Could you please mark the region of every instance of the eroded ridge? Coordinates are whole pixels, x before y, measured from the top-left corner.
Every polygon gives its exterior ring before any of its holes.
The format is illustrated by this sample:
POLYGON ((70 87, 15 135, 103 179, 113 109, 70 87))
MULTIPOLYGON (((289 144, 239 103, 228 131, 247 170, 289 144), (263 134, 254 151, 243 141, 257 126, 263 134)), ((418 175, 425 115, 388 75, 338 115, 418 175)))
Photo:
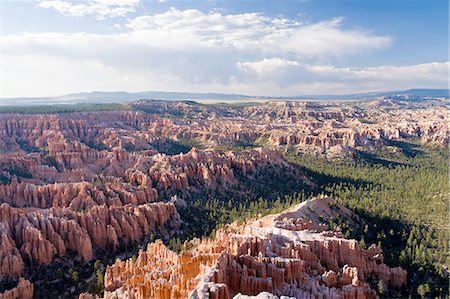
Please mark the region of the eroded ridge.
MULTIPOLYGON (((190 223, 181 223, 182 208, 191 207, 191 200, 215 198, 230 201, 229 208, 245 199, 262 196, 270 200, 291 191, 309 191, 318 183, 304 175, 305 170, 283 160, 283 154, 318 154, 333 158, 349 155, 369 161, 367 153, 402 154, 408 158, 421 154, 415 148, 419 143, 445 145, 449 143, 448 109, 443 101, 432 99, 418 101, 383 98, 371 101, 347 102, 268 102, 242 106, 206 105, 193 102, 144 100, 124 106, 124 111, 85 112, 42 115, 0 114, 0 280, 5 281, 18 279, 23 276, 37 283, 27 271, 65 260, 61 257, 73 257, 83 265, 105 252, 114 258, 122 248, 147 242, 151 234, 167 240, 176 235, 189 234, 190 223)), ((213 241, 193 241, 189 243, 195 249, 178 254, 171 253, 160 243, 150 244, 149 253, 141 253, 138 267, 128 261, 122 264, 137 273, 136 284, 128 282, 126 270, 116 278, 111 274, 120 263, 108 270, 106 297, 121 294, 162 297, 213 296, 225 297, 253 295, 266 291, 270 294, 296 296, 375 296, 373 282, 382 281, 384 287, 394 290, 403 287, 406 273, 399 269, 391 269, 384 265, 381 250, 375 246, 361 251, 356 241, 346 240, 337 232, 330 232, 316 213, 297 207, 301 213, 287 212, 275 220, 269 217, 240 226, 232 225, 219 232, 213 241), (156 254, 162 262, 152 261, 151 254, 156 254)), ((347 214, 348 210, 332 205, 331 211, 347 214)))
POLYGON ((381 248, 373 245, 366 249, 360 249, 357 241, 345 239, 340 232, 329 231, 327 225, 319 222, 317 217, 333 217, 337 215, 353 217, 352 213, 329 198, 321 198, 304 202, 288 211, 248 222, 242 225, 233 224, 219 231, 214 239, 201 241, 197 239, 192 242, 193 249, 182 251, 178 254, 168 249, 159 241, 149 244, 146 251, 140 251, 136 260, 118 261, 106 269, 105 284, 105 298, 231 298, 237 294, 250 295, 257 295, 262 292, 299 298, 377 298, 377 294, 371 287, 371 281, 381 281, 389 289, 398 290, 406 286, 406 271, 400 268, 390 268, 384 264, 381 248))
MULTIPOLYGON (((22 116, 1 115, 0 120, 0 162, 1 166, 0 203, 0 280, 19 279, 32 266, 50 265, 57 258, 72 254, 83 262, 89 261, 105 252, 114 253, 124 246, 139 243, 155 235, 168 239, 180 229, 180 216, 171 195, 189 196, 190 193, 212 192, 225 194, 230 189, 244 189, 240 186, 242 178, 251 178, 265 168, 291 168, 276 151, 260 148, 238 152, 193 148, 184 153, 169 155, 158 152, 150 143, 162 140, 157 129, 172 124, 169 120, 135 111, 123 112, 85 113, 66 115, 42 115, 22 116)), ((300 174, 298 178, 308 180, 300 174)))

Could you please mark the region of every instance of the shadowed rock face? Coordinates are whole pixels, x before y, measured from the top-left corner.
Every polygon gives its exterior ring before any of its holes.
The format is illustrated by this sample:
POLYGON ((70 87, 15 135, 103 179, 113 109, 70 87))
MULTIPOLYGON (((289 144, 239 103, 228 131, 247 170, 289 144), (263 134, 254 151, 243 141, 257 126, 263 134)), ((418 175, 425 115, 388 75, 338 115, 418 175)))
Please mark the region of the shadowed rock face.
POLYGON ((105 279, 105 298, 230 298, 239 293, 243 295, 257 295, 262 292, 268 292, 278 296, 283 295, 299 298, 321 297, 326 298, 377 298, 376 292, 372 290, 368 282, 372 279, 382 280, 386 287, 396 290, 406 285, 406 271, 400 268, 389 268, 384 264, 381 249, 373 245, 367 250, 359 249, 357 241, 344 239, 340 233, 329 231, 326 225, 317 222, 318 215, 352 217, 351 212, 342 206, 334 204, 332 198, 323 198, 305 202, 288 211, 249 222, 241 226, 231 225, 218 232, 214 240, 192 240, 193 249, 184 251, 178 254, 169 250, 159 241, 149 244, 146 251, 140 251, 136 260, 118 261, 107 269, 105 279))

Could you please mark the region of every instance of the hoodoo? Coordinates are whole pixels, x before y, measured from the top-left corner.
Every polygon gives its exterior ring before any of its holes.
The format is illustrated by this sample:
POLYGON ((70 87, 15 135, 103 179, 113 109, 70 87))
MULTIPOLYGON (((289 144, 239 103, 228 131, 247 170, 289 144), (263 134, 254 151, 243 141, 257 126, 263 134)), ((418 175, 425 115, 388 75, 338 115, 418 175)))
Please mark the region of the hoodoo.
POLYGON ((377 294, 371 287, 370 282, 374 279, 381 282, 388 288, 399 290, 406 285, 406 271, 400 268, 390 268, 384 264, 381 249, 373 245, 367 249, 360 249, 357 241, 345 239, 340 232, 330 231, 327 225, 318 221, 318 215, 332 217, 351 217, 353 213, 328 197, 310 200, 281 213, 250 221, 242 225, 233 224, 221 229, 213 240, 194 240, 191 245, 193 249, 182 251, 178 254, 170 250, 160 241, 148 245, 146 251, 140 251, 136 260, 118 261, 107 268, 105 278, 105 298, 233 298, 236 294, 252 296, 265 292, 278 296, 287 296, 295 298, 377 298, 377 294))

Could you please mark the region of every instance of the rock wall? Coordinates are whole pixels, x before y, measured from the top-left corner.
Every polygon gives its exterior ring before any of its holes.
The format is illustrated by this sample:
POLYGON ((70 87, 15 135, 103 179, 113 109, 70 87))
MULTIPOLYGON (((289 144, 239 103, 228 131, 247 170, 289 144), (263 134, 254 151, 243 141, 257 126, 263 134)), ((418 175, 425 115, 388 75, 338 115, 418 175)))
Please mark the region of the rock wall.
POLYGON ((44 116, 40 115, 0 115, 0 149, 4 152, 21 152, 35 148, 47 148, 49 152, 56 160, 58 167, 73 170, 86 167, 88 163, 101 169, 113 164, 108 171, 122 175, 122 171, 113 160, 134 162, 133 155, 127 155, 126 151, 154 151, 151 143, 162 138, 169 138, 176 141, 195 140, 206 146, 252 146, 259 144, 273 148, 289 146, 302 151, 324 152, 357 148, 371 148, 385 145, 387 140, 418 139, 425 143, 448 144, 450 132, 446 108, 441 107, 414 109, 400 106, 387 109, 376 108, 361 104, 337 103, 329 104, 298 102, 270 102, 242 109, 214 108, 177 102, 169 103, 162 101, 144 101, 137 104, 139 109, 155 114, 151 115, 138 111, 124 111, 77 113, 44 116), (157 113, 174 115, 175 120, 169 120, 162 117, 157 113), (186 117, 197 114, 205 116, 192 119, 186 117))

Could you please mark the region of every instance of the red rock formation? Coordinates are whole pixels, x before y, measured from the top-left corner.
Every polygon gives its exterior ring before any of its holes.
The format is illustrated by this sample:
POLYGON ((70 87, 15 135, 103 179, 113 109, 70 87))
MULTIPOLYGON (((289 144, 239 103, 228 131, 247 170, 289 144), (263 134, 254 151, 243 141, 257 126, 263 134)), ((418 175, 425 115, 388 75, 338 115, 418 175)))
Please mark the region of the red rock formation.
POLYGON ((228 187, 237 184, 236 174, 252 175, 261 168, 272 165, 286 165, 277 153, 264 149, 244 151, 238 154, 220 151, 194 149, 185 154, 169 156, 155 152, 147 142, 161 137, 159 133, 166 127, 176 126, 170 121, 140 112, 127 111, 123 112, 81 113, 43 116, 39 115, 0 115, 0 165, 2 173, 12 180, 7 184, 0 184, 0 237, 2 241, 0 252, 0 277, 19 277, 29 263, 50 264, 56 256, 63 256, 68 251, 74 252, 86 261, 92 259, 95 249, 115 250, 121 242, 128 243, 140 240, 157 230, 167 234, 164 227, 177 226, 179 216, 174 205, 170 203, 155 203, 158 199, 178 190, 224 190, 228 187), (11 172, 10 168, 20 168, 11 172))
MULTIPOLYGON (((377 298, 375 291, 371 289, 366 279, 381 279, 390 290, 398 289, 406 284, 406 271, 400 268, 389 268, 382 262, 381 249, 373 246, 366 250, 360 250, 356 241, 344 239, 324 230, 311 230, 302 226, 305 222, 315 228, 324 226, 316 222, 320 213, 332 210, 330 206, 331 198, 325 198, 305 202, 287 212, 269 216, 246 224, 240 227, 233 225, 217 233, 215 240, 192 240, 193 249, 176 254, 168 249, 159 241, 149 244, 146 251, 140 251, 137 260, 119 261, 107 268, 105 278, 105 298, 230 298, 236 294, 255 295, 265 291, 279 296, 284 295, 296 298, 377 298), (311 215, 311 204, 320 209, 310 222, 303 218, 311 215)), ((346 216, 351 216, 351 212, 339 205, 333 205, 333 212, 346 216)))
MULTIPOLYGON (((448 144, 450 134, 446 107, 438 107, 414 109, 384 98, 375 105, 339 103, 278 102, 261 104, 241 109, 226 107, 221 108, 177 102, 141 101, 132 107, 154 114, 134 110, 43 115, 0 114, 0 174, 8 183, 0 185, 0 273, 0 279, 7 276, 19 277, 28 263, 50 264, 56 256, 62 256, 69 250, 75 252, 85 260, 91 259, 96 249, 116 249, 120 244, 139 240, 154 231, 177 223, 178 215, 173 204, 154 203, 175 194, 201 191, 224 193, 240 186, 237 177, 250 178, 266 167, 289 168, 280 157, 278 150, 293 150, 325 154, 331 156, 351 153, 356 149, 366 149, 394 143, 389 140, 418 139, 425 143, 448 144), (204 147, 261 145, 266 148, 234 152, 230 151, 193 149, 186 154, 168 155, 158 153, 154 142, 181 141, 192 138, 204 147), (168 119, 155 113, 174 116, 168 119)), ((234 238, 222 240, 230 250, 227 254, 219 254, 225 248, 215 244, 197 244, 200 250, 185 259, 208 259, 208 270, 220 261, 220 268, 245 278, 242 287, 218 277, 222 270, 210 274, 202 261, 197 263, 185 282, 201 273, 211 278, 200 285, 206 290, 211 289, 211 296, 228 297, 241 290, 253 294, 264 290, 301 296, 312 294, 326 294, 334 284, 343 295, 351 297, 372 296, 364 283, 373 275, 393 288, 403 285, 405 272, 400 269, 391 269, 384 265, 381 251, 375 247, 361 252, 354 242, 344 240, 338 232, 328 232, 312 215, 300 214, 276 220, 275 229, 301 233, 315 229, 321 239, 302 239, 294 245, 279 244, 265 235, 255 239, 234 238), (309 289, 300 289, 276 275, 277 268, 287 272, 300 265, 296 263, 280 266, 268 250, 261 247, 263 243, 282 257, 299 259, 308 266, 303 279, 309 289), (204 257, 209 251, 214 257, 204 257), (322 281, 317 282, 316 276, 321 276, 322 281)), ((156 288, 166 296, 168 290, 178 297, 200 284, 196 281, 178 290, 168 289, 160 279, 156 288)), ((334 214, 323 206, 323 213, 334 214)), ((299 175, 299 179, 309 181, 304 177, 299 175)))
POLYGON ((113 183, 108 183, 97 185, 87 182, 38 185, 27 183, 17 183, 17 179, 13 179, 9 185, 0 185, 0 197, 6 202, 19 207, 34 207, 43 209, 53 207, 68 207, 75 210, 87 209, 97 205, 118 206, 129 204, 142 204, 152 202, 157 199, 157 193, 155 189, 150 187, 146 188, 134 188, 123 184, 113 183))
POLYGON ((6 291, 2 293, 0 293, 0 299, 29 299, 33 298, 33 284, 29 281, 22 278, 20 278, 18 284, 15 288, 6 291))
POLYGON ((0 115, 0 150, 10 152, 22 152, 20 144, 26 143, 35 147, 48 147, 50 153, 56 157, 59 164, 73 170, 90 161, 103 160, 107 161, 113 148, 125 148, 127 144, 138 150, 147 150, 152 148, 148 143, 160 138, 185 139, 196 139, 209 146, 214 146, 252 143, 268 139, 270 146, 294 145, 301 150, 325 150, 338 145, 346 147, 368 147, 383 144, 383 139, 419 138, 424 142, 443 143, 448 145, 450 135, 447 117, 447 110, 441 107, 435 107, 428 109, 412 109, 397 107, 386 110, 361 104, 357 109, 354 104, 343 103, 271 102, 249 107, 242 110, 225 108, 219 111, 215 108, 178 102, 148 101, 135 104, 138 109, 178 115, 179 120, 174 122, 155 115, 151 116, 141 112, 127 111, 78 113, 45 116, 41 115, 0 115), (186 120, 183 115, 196 115, 196 121, 186 120), (91 149, 79 142, 92 145, 91 149))
POLYGON ((113 206, 108 207, 105 205, 95 206, 86 212, 76 212, 66 208, 53 208, 42 210, 30 208, 13 208, 4 202, 0 207, 0 222, 2 245, 0 253, 0 261, 1 269, 0 276, 18 276, 23 272, 24 262, 36 262, 40 264, 49 264, 55 256, 63 256, 67 250, 71 250, 87 261, 93 258, 93 248, 113 250, 117 248, 121 239, 125 243, 136 241, 166 226, 176 228, 180 218, 173 203, 157 203, 137 205, 113 206))
MULTIPOLYGON (((192 190, 205 188, 215 190, 220 189, 224 190, 238 183, 235 176, 237 172, 245 176, 250 176, 267 166, 289 167, 287 163, 283 161, 278 153, 264 149, 249 150, 235 154, 230 151, 226 152, 209 150, 200 151, 193 148, 189 153, 170 156, 158 154, 148 157, 138 157, 125 171, 123 167, 120 172, 123 176, 114 175, 114 179, 85 171, 85 179, 90 177, 95 182, 63 183, 40 185, 33 183, 19 183, 14 177, 9 185, 0 185, 0 197, 3 201, 18 207, 34 207, 38 208, 61 207, 68 207, 74 210, 87 209, 97 205, 105 204, 108 206, 132 204, 142 204, 157 201, 161 192, 188 189, 192 190)), ((122 168, 124 164, 120 164, 122 168)))
MULTIPOLYGON (((14 240, 11 235, 11 230, 8 223, 2 221, 0 224, 0 263, 0 279, 7 277, 11 277, 15 278, 19 277, 22 273, 24 269, 24 265, 22 257, 18 249, 14 240)), ((1 219, 11 219, 9 218, 5 218, 10 216, 0 212, 1 219)))

